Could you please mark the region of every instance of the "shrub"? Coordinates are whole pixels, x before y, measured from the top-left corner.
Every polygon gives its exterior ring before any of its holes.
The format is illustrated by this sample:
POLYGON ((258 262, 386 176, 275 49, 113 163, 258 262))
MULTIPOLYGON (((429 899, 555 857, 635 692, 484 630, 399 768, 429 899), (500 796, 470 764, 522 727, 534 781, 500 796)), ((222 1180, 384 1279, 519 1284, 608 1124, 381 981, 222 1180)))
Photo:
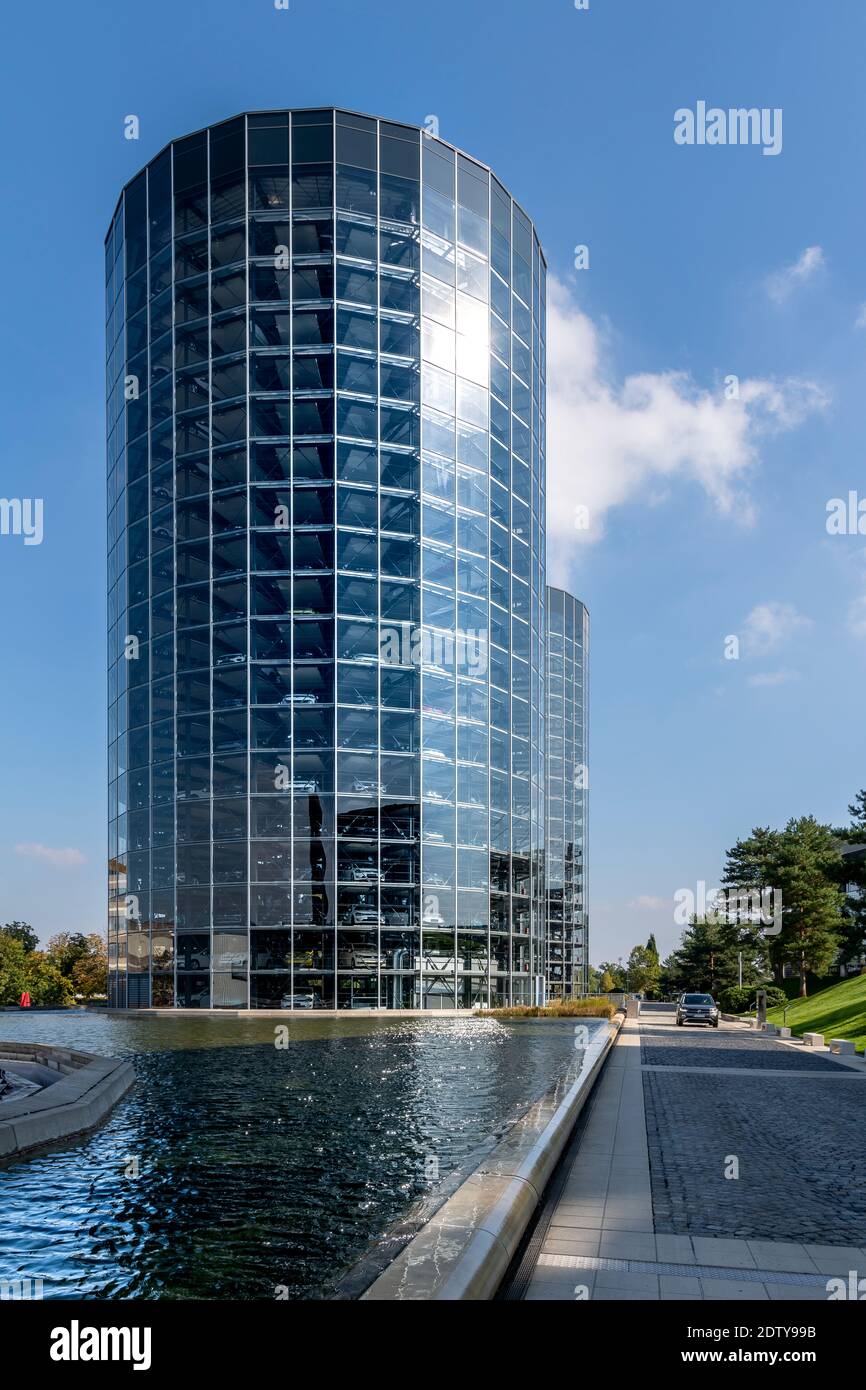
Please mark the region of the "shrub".
POLYGON ((567 1000, 543 1007, 522 1005, 503 1008, 475 1010, 474 1017, 493 1017, 499 1019, 518 1019, 542 1017, 553 1018, 564 1018, 583 1017, 612 1018, 616 1010, 614 1005, 608 999, 587 997, 582 999, 567 1000))
POLYGON ((788 997, 784 989, 778 986, 766 986, 767 1007, 770 1008, 780 1007, 788 1002, 788 997))
MULTIPOLYGON (((754 1003, 758 986, 747 987, 731 986, 719 991, 718 1001, 723 1011, 736 1014, 745 1013, 754 1003)), ((773 985, 759 986, 766 990, 768 1009, 786 1002, 785 992, 780 987, 773 985)))

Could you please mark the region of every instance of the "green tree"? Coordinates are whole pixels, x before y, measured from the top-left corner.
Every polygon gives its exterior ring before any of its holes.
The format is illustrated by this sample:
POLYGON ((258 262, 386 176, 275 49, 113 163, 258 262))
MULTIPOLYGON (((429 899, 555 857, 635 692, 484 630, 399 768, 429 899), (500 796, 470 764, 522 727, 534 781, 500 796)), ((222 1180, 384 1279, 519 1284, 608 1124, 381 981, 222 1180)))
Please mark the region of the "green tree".
MULTIPOLYGON (((777 887, 779 857, 782 849, 783 833, 767 827, 756 827, 746 839, 739 840, 727 853, 721 881, 729 895, 735 894, 740 901, 750 899, 753 904, 769 910, 774 900, 772 896, 777 887)), ((781 981, 781 961, 773 947, 773 938, 766 933, 766 922, 744 913, 725 923, 728 928, 728 944, 734 952, 743 954, 743 985, 747 986, 761 983, 774 972, 781 981)), ((738 984, 736 977, 725 983, 738 984)))
POLYGON ((693 917, 683 932, 681 945, 664 963, 662 978, 666 993, 688 991, 716 993, 720 988, 737 984, 739 967, 738 957, 739 927, 714 914, 704 917, 693 917))
MULTIPOLYGON (((741 923, 741 936, 745 943, 745 956, 758 974, 763 966, 781 985, 785 965, 793 965, 801 978, 801 996, 806 997, 806 973, 824 974, 842 946, 855 955, 862 925, 858 913, 845 910, 845 871, 838 841, 840 834, 808 815, 790 820, 782 831, 760 826, 728 851, 723 880, 727 887, 759 894, 773 895, 774 907, 781 901, 781 931, 767 930, 767 923, 741 923)), ((744 984, 760 983, 759 976, 744 975, 744 984)), ((857 806, 848 809, 855 815, 857 806)))
POLYGON ((27 987, 27 951, 19 938, 10 934, 4 928, 0 933, 0 1006, 10 1006, 19 1004, 21 995, 27 987))
MULTIPOLYGON (((858 959, 866 949, 866 856, 862 852, 853 856, 850 852, 842 855, 841 869, 838 880, 840 885, 846 892, 846 902, 840 929, 840 956, 846 962, 858 959), (849 886, 854 888, 854 893, 847 893, 849 886)), ((861 790, 848 808, 852 821, 851 826, 834 829, 834 835, 844 848, 848 846, 862 847, 866 841, 866 790, 861 790)))
POLYGON ((71 983, 61 972, 44 952, 34 952, 28 957, 27 988, 31 995, 32 1005, 44 1007, 67 1007, 73 1004, 74 1000, 71 983))
POLYGON ((625 972, 621 964, 614 962, 604 961, 598 966, 599 972, 603 975, 608 974, 613 982, 610 988, 614 990, 624 990, 626 986, 625 981, 625 972))
POLYGON ((726 860, 721 882, 725 887, 761 893, 775 886, 774 877, 784 833, 773 830, 769 827, 757 827, 745 839, 737 841, 734 847, 726 852, 726 860))
POLYGON ((655 963, 655 979, 650 997, 655 998, 659 998, 663 992, 662 973, 662 969, 655 934, 651 933, 646 944, 646 951, 653 959, 655 963))
POLYGON ((70 978, 75 995, 86 1000, 106 996, 108 987, 108 961, 106 945, 100 936, 93 934, 86 938, 88 948, 87 953, 79 958, 72 967, 70 978))
POLYGON ((76 964, 88 955, 92 949, 89 943, 89 938, 80 932, 62 932, 50 937, 46 950, 52 962, 64 976, 71 977, 76 964))
POLYGON ((27 951, 20 940, 0 932, 0 1005, 13 1006, 19 1004, 22 993, 29 992, 33 1006, 66 1006, 74 1002, 70 983, 45 953, 37 951, 27 951))
POLYGON ((658 991, 660 967, 657 954, 642 946, 637 945, 632 949, 627 963, 626 976, 629 989, 634 992, 652 995, 658 991))
POLYGON ((854 802, 849 805, 848 810, 853 822, 852 831, 861 836, 866 836, 866 789, 862 789, 857 794, 854 802))
POLYGON ((30 952, 35 951, 38 946, 38 938, 29 923, 16 920, 11 923, 7 923, 0 929, 0 933, 20 942, 24 947, 25 951, 30 952))
POLYGON ((660 994, 665 997, 681 993, 686 987, 682 975, 678 956, 675 951, 660 964, 659 988, 660 994))
POLYGON ((782 929, 774 944, 780 958, 795 966, 800 977, 800 997, 807 996, 807 974, 824 975, 839 952, 844 927, 845 895, 839 881, 843 875, 843 865, 839 845, 832 829, 809 816, 790 820, 785 829, 776 868, 776 891, 782 894, 782 929))
POLYGON ((615 985, 613 975, 609 969, 602 969, 600 977, 599 989, 603 993, 609 993, 615 989, 615 985))

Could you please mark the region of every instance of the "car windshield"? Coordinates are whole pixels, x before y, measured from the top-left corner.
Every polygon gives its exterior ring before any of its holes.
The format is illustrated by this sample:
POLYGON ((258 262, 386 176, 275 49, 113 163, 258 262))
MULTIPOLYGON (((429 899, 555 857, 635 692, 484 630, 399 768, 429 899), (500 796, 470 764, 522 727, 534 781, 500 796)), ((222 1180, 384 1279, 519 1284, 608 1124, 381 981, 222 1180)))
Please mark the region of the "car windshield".
POLYGON ((710 1005, 714 1002, 712 996, 704 994, 688 994, 684 996, 683 1001, 686 1004, 691 1004, 710 1005))

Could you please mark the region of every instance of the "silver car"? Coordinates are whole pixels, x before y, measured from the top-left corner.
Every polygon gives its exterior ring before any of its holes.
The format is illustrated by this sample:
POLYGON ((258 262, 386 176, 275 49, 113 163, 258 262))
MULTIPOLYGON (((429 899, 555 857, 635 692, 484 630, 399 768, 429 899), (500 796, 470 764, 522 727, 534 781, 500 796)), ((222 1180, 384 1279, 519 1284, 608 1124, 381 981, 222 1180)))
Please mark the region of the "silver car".
POLYGON ((677 1002, 676 1017, 677 1026, 683 1026, 687 1023, 699 1023, 718 1028, 720 1013, 719 1008, 712 996, 708 994, 684 993, 677 1002))

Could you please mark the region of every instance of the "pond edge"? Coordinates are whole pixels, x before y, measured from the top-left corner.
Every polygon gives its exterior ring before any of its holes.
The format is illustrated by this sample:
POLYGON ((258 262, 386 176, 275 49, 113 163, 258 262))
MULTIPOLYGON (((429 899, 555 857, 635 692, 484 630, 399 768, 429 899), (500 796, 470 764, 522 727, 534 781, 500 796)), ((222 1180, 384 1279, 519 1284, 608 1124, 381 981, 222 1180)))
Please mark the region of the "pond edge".
POLYGON ((407 1244, 361 1296, 364 1301, 426 1301, 493 1300, 582 1109, 623 1025, 624 1014, 618 1013, 587 1046, 577 1071, 571 1068, 543 1098, 535 1103, 407 1244))
POLYGON ((0 1062, 33 1061, 58 1072, 58 1080, 31 1095, 0 1105, 0 1161, 27 1155, 40 1147, 84 1133, 100 1124, 136 1080, 132 1063, 115 1058, 98 1056, 72 1049, 27 1042, 0 1040, 0 1062))

